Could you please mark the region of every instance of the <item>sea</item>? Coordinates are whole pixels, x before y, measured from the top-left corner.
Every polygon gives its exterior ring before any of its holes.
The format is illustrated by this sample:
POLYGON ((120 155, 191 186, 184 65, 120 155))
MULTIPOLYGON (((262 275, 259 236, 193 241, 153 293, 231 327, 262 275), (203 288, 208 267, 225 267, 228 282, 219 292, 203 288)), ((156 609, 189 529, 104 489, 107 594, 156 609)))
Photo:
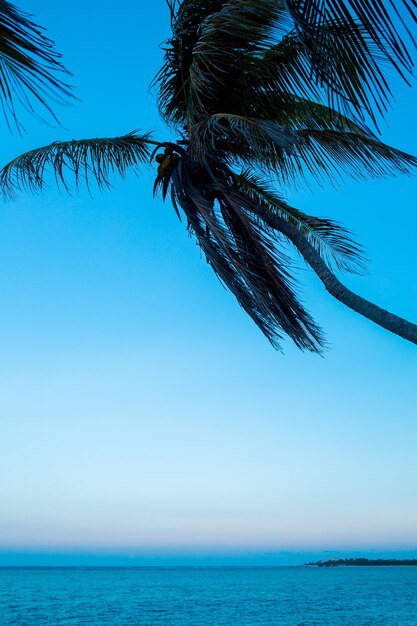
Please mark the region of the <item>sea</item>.
POLYGON ((17 626, 74 625, 114 626, 135 625, 158 626, 162 625, 219 626, 417 626, 417 567, 386 566, 378 567, 340 567, 330 568, 304 567, 141 567, 117 568, 0 568, 0 624, 17 626))

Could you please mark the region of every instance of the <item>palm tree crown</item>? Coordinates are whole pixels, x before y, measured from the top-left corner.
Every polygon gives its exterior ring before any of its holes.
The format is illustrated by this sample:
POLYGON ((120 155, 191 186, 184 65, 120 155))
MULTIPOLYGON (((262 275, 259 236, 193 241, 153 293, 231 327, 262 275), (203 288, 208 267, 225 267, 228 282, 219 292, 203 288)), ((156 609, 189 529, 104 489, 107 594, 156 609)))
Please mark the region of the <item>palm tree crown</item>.
POLYGON ((387 76, 393 67, 406 81, 413 67, 407 46, 415 44, 409 27, 417 21, 417 0, 349 0, 167 0, 172 22, 172 37, 166 42, 164 64, 153 83, 158 92, 159 108, 162 118, 178 138, 176 142, 157 141, 148 134, 132 133, 115 138, 60 142, 25 153, 6 165, 0 173, 0 184, 6 196, 26 187, 33 191, 42 188, 48 168, 66 188, 72 181, 93 180, 105 187, 113 170, 123 175, 130 169, 155 158, 157 170, 154 191, 170 197, 178 217, 184 217, 211 267, 274 346, 280 348, 282 338, 287 334, 299 348, 320 352, 325 344, 323 334, 299 299, 286 246, 292 243, 321 279, 330 293, 354 310, 412 342, 417 343, 417 326, 381 309, 347 290, 334 275, 335 270, 358 271, 364 266, 361 250, 347 230, 332 220, 310 216, 289 205, 278 191, 309 176, 332 180, 344 173, 359 178, 411 172, 417 164, 417 159, 378 140, 378 119, 383 116, 392 98, 387 76))

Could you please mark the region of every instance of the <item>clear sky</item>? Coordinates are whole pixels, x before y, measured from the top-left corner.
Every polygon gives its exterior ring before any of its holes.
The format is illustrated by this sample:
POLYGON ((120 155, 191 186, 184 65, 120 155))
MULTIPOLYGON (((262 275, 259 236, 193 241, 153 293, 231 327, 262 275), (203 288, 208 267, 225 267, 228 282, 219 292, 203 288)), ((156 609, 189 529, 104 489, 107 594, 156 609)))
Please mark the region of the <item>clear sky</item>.
MULTIPOLYGON (((349 311, 332 299, 300 259, 298 273, 307 305, 325 329, 331 346, 324 358, 298 352, 287 340, 284 354, 276 353, 216 278, 168 204, 152 200, 153 171, 145 169, 141 177, 117 182, 113 192, 64 196, 52 188, 36 198, 24 194, 15 202, 3 203, 0 215, 0 412, 0 564, 94 562, 104 558, 141 563, 189 562, 284 563, 326 553, 417 553, 417 416, 416 399, 417 349, 349 311)), ((148 86, 163 57, 158 45, 170 33, 165 1, 133 3, 128 0, 58 3, 51 0, 37 0, 36 11, 72 71, 80 104, 59 111, 64 128, 50 128, 26 117, 27 136, 10 135, 3 123, 2 162, 25 150, 59 139, 118 135, 137 128, 160 130, 162 139, 171 139, 160 123, 148 86)), ((415 243, 417 178, 400 177, 370 183, 346 181, 338 191, 329 187, 287 194, 293 204, 308 212, 341 220, 356 233, 370 257, 368 276, 344 278, 347 284, 364 296, 405 317, 417 321, 417 259, 415 243)), ((384 141, 417 154, 417 80, 411 90, 393 79, 397 102, 382 128, 384 141)))

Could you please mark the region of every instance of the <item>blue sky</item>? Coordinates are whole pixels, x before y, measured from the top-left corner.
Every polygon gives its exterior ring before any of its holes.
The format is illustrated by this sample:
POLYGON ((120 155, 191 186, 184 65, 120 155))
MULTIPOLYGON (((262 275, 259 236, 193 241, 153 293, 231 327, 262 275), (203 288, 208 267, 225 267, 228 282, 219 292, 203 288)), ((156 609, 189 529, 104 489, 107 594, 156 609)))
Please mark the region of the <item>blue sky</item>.
MULTIPOLYGON (((327 552, 417 554, 416 348, 365 321, 333 300, 300 260, 298 274, 310 310, 326 331, 331 346, 324 358, 301 353, 286 341, 285 355, 275 352, 216 279, 168 203, 152 200, 153 171, 145 169, 140 177, 116 182, 113 192, 62 196, 52 187, 41 196, 21 195, 18 201, 3 204, 0 214, 0 413, 0 563, 93 561, 104 558, 141 562, 257 562, 287 562, 327 552)), ((80 104, 59 111, 64 128, 52 129, 26 117, 27 136, 10 135, 3 124, 2 163, 30 148, 58 139, 119 135, 134 129, 154 129, 163 139, 170 138, 160 123, 148 86, 162 60, 158 46, 170 32, 165 2, 133 4, 122 0, 115 6, 108 1, 61 5, 50 0, 37 0, 37 19, 48 28, 73 75, 80 104)), ((345 282, 360 294, 412 320, 417 320, 417 298, 415 238, 417 178, 400 177, 369 183, 347 181, 338 189, 313 187, 312 191, 286 193, 291 202, 307 212, 340 220, 355 232, 370 257, 369 274, 363 277, 345 276, 345 282)), ((393 79, 397 101, 381 130, 384 141, 417 154, 416 124, 417 84, 410 89, 393 79)))

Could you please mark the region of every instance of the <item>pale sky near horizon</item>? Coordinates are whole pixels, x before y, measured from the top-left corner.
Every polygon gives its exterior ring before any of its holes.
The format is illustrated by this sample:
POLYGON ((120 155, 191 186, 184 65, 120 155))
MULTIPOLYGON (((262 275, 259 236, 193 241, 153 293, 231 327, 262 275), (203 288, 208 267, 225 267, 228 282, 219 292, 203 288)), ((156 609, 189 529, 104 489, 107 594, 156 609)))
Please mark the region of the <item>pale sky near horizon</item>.
MULTIPOLYGON (((298 351, 286 340, 283 355, 275 351, 216 278, 169 204, 152 198, 153 170, 144 168, 142 176, 117 182, 112 193, 82 192, 69 198, 51 188, 35 198, 23 193, 16 202, 3 203, 0 219, 0 564, 24 563, 25 555, 74 554, 116 554, 168 560, 201 553, 209 561, 217 554, 229 555, 231 563, 250 553, 258 564, 269 563, 271 553, 319 554, 325 551, 417 554, 417 468, 416 347, 371 324, 333 300, 300 260, 298 274, 305 303, 326 331, 330 347, 323 358, 298 351)), ((64 128, 53 129, 25 117, 27 136, 10 135, 3 121, 2 164, 20 152, 59 139, 118 135, 139 128, 167 138, 148 87, 163 58, 158 45, 170 34, 166 2, 140 3, 102 1, 63 3, 37 0, 36 19, 48 29, 71 72, 80 104, 59 111, 64 128)), ((368 275, 343 277, 344 282, 364 296, 411 320, 417 321, 417 256, 415 247, 417 176, 358 183, 347 179, 341 187, 286 193, 291 203, 308 212, 340 220, 356 234, 370 258, 368 275)), ((383 140, 416 155, 417 80, 411 89, 393 79, 397 102, 381 126, 383 140)))

